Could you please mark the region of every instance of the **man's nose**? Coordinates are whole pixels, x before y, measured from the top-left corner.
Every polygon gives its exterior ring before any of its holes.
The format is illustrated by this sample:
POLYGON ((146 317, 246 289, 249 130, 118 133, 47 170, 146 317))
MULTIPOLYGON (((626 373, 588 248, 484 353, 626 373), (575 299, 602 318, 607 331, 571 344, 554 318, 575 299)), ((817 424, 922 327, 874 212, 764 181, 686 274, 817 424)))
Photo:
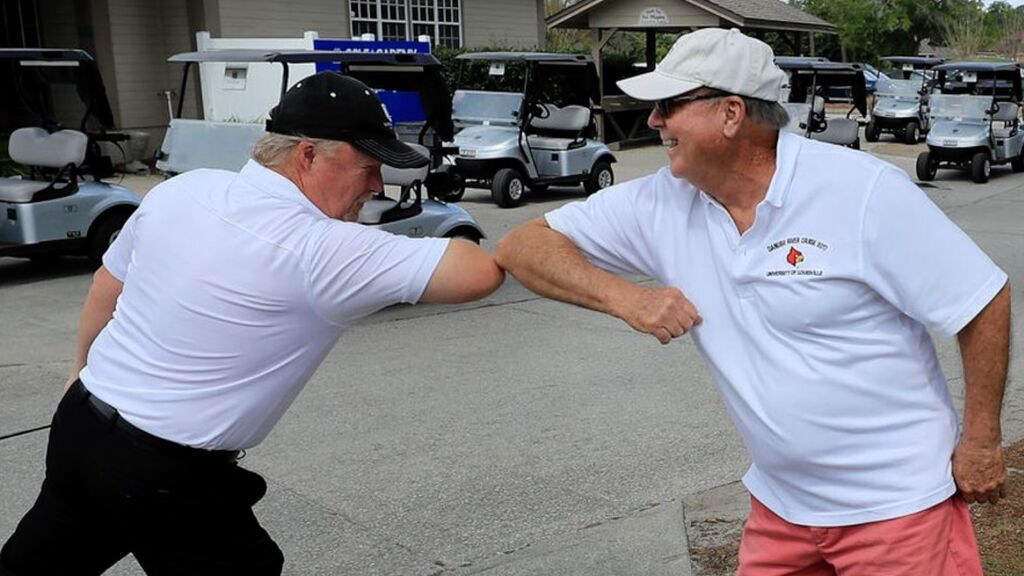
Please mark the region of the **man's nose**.
POLYGON ((652 129, 657 130, 664 126, 664 119, 661 115, 657 110, 657 108, 652 107, 651 111, 649 114, 647 121, 648 126, 652 129))

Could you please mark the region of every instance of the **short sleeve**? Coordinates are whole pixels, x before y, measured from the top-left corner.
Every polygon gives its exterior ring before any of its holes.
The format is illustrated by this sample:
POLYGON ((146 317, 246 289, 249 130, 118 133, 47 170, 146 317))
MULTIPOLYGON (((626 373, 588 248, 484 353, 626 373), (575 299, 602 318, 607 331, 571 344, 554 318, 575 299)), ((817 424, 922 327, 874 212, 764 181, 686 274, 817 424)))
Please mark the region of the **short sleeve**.
POLYGON ((414 303, 419 301, 448 246, 450 240, 435 238, 408 238, 358 224, 330 221, 321 232, 313 235, 306 254, 309 296, 312 304, 326 319, 341 325, 348 325, 390 305, 401 303, 414 303))
POLYGON ((140 207, 129 218, 123 226, 117 237, 104 254, 102 258, 104 267, 119 281, 124 282, 126 278, 134 249, 136 240, 136 231, 138 224, 144 212, 144 208, 140 207))
POLYGON ((656 186, 654 175, 607 188, 583 201, 570 203, 546 214, 545 219, 552 229, 568 237, 593 265, 617 274, 634 274, 656 277, 653 251, 646 245, 649 232, 640 223, 644 220, 638 212, 648 209, 652 195, 644 188, 656 186))
POLYGON ((862 232, 863 236, 862 272, 867 283, 882 296, 905 314, 947 337, 955 335, 984 308, 1006 283, 1007 275, 915 185, 901 172, 888 167, 880 175, 866 202, 862 232))

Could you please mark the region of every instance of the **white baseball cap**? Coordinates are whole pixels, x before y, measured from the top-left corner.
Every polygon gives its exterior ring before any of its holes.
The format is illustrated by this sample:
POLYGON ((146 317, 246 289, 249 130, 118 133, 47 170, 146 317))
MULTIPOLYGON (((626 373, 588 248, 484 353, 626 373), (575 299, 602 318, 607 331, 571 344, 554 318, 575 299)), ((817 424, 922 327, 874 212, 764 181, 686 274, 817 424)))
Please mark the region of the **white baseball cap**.
POLYGON ((627 95, 640 100, 653 101, 674 97, 703 86, 746 97, 775 102, 780 100, 784 74, 774 63, 774 53, 768 45, 761 41, 745 35, 736 29, 706 28, 681 36, 653 71, 616 82, 627 95))

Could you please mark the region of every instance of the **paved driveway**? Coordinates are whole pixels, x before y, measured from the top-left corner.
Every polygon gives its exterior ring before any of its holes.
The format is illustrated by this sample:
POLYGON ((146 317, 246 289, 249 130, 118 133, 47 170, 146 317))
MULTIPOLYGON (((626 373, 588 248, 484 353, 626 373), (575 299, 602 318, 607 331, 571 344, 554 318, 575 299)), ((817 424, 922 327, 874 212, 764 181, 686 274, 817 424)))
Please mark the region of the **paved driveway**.
MULTIPOLYGON (((379 313, 352 331, 335 348, 268 440, 246 457, 243 464, 265 475, 271 488, 256 512, 286 553, 286 573, 337 575, 689 574, 682 501, 738 479, 747 466, 746 456, 690 338, 663 347, 617 320, 536 297, 511 280, 495 295, 472 305, 399 307, 379 313)), ((91 279, 84 264, 69 260, 49 270, 11 259, 0 259, 0 306, 7 335, 0 350, 0 437, 46 425, 72 360, 77 313, 91 279)), ((1022 286, 1024 271, 1024 175, 996 168, 988 185, 974 185, 963 176, 944 171, 926 192, 1022 286)), ((45 430, 0 440, 0 539, 5 539, 35 497, 42 474, 45 430)), ((485 191, 470 190, 462 204, 479 218, 488 234, 488 248, 511 227, 581 196, 576 190, 555 190, 513 210, 498 210, 485 191)), ((1007 441, 1024 437, 1024 395, 1018 345, 1005 413, 1007 441)), ((651 172, 665 162, 661 148, 652 147, 620 152, 616 170, 619 181, 651 172)), ((915 149, 883 141, 873 147, 883 157, 912 172, 915 149)), ((962 387, 954 342, 939 341, 944 366, 958 397, 962 387)), ((110 573, 137 574, 138 567, 128 558, 110 573)), ((126 181, 139 189, 153 184, 152 179, 126 181)), ((1013 301, 1019 311, 1023 305, 1018 288, 1013 301)), ((1018 312, 1014 330, 1023 333, 1018 312)))

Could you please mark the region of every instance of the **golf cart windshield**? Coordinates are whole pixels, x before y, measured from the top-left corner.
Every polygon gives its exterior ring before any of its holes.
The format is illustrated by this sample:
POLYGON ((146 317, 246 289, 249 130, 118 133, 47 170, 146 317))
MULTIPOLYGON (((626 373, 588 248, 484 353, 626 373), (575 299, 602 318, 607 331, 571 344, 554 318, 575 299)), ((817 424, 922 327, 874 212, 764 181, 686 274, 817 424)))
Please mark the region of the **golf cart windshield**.
POLYGON ((919 99, 922 86, 922 82, 920 79, 914 80, 899 80, 883 78, 879 80, 876 86, 876 94, 880 97, 902 100, 915 101, 919 99))
POLYGON ((931 96, 931 116, 937 120, 947 120, 959 122, 987 122, 988 111, 992 108, 993 98, 984 96, 936 94, 931 96))
POLYGON ((515 126, 524 97, 522 93, 506 92, 495 92, 471 90, 459 90, 455 92, 453 103, 453 120, 459 125, 496 125, 515 126))

